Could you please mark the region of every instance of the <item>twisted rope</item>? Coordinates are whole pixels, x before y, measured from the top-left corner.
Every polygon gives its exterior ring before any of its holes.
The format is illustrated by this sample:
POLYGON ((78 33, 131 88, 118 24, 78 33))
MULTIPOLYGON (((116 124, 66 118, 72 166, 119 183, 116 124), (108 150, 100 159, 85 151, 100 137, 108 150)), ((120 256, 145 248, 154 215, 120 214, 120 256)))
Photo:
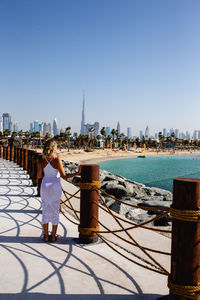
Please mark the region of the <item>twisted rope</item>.
POLYGON ((119 254, 123 257, 136 264, 144 268, 155 272, 163 275, 169 275, 169 273, 165 270, 164 270, 161 268, 163 271, 160 271, 162 270, 152 268, 138 262, 125 255, 119 251, 111 245, 109 243, 103 236, 98 233, 97 232, 97 236, 101 238, 110 248, 119 254))
POLYGON ((89 183, 85 183, 79 182, 78 185, 80 188, 80 189, 85 190, 93 190, 97 189, 95 188, 100 189, 101 185, 101 182, 99 181, 93 181, 89 183))
POLYGON ((175 295, 182 296, 183 296, 190 299, 197 299, 197 297, 200 292, 200 282, 196 284, 198 285, 196 286, 187 286, 176 284, 171 282, 170 277, 168 280, 168 286, 170 290, 170 293, 175 295))
MULTIPOLYGON (((108 227, 101 222, 95 217, 93 217, 100 225, 107 229, 107 231, 98 231, 98 234, 106 233, 110 233, 114 235, 120 239, 136 247, 139 247, 136 244, 128 240, 117 234, 115 233, 119 231, 110 231, 108 227)), ((144 250, 145 248, 145 250, 160 254, 169 255, 171 255, 171 253, 168 253, 163 251, 152 249, 147 247, 143 247, 144 250)))
POLYGON ((130 234, 119 221, 112 212, 110 208, 107 205, 105 201, 101 195, 99 195, 104 204, 108 210, 109 213, 123 230, 124 230, 130 239, 136 244, 139 249, 140 247, 140 250, 146 254, 146 256, 150 258, 155 264, 159 266, 159 268, 163 270, 163 272, 167 275, 169 275, 169 272, 158 262, 148 253, 146 251, 130 234))
POLYGON ((193 222, 199 222, 200 220, 200 209, 196 210, 184 210, 176 209, 172 207, 170 207, 170 213, 171 217, 179 220, 193 222))

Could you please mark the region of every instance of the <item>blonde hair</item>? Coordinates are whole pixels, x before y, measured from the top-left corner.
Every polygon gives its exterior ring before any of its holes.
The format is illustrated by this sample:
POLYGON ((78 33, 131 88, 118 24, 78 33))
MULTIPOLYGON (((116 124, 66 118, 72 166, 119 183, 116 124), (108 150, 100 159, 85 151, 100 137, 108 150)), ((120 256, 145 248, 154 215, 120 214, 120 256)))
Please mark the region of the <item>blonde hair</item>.
POLYGON ((45 142, 44 146, 43 153, 46 158, 49 158, 53 156, 56 156, 57 149, 57 145, 56 141, 52 140, 49 140, 45 142))

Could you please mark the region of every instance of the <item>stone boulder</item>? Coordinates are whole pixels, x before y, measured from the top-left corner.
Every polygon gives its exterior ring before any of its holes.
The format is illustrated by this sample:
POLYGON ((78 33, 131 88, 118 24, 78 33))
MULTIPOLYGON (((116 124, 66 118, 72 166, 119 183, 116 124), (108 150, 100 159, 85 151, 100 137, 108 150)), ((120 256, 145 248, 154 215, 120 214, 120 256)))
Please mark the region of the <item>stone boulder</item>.
MULTIPOLYGON (((114 197, 123 201, 125 203, 120 203, 106 195, 102 191, 101 195, 105 201, 108 206, 114 211, 122 215, 136 223, 141 223, 150 220, 163 212, 162 207, 169 207, 172 202, 172 193, 169 191, 154 187, 148 187, 143 184, 132 181, 121 176, 115 175, 105 170, 100 170, 100 176, 101 186, 102 190, 114 197), (142 206, 152 207, 153 206, 160 207, 161 209, 157 211, 147 210, 142 210, 142 206), (136 209, 125 204, 130 203, 134 205, 138 206, 136 209)), ((66 162, 63 161, 63 165, 66 173, 72 173, 78 171, 78 163, 66 162)), ((171 221, 171 217, 167 215, 161 219, 154 221, 152 225, 157 226, 168 226, 171 221)), ((74 183, 80 181, 80 176, 77 176, 72 179, 74 183)), ((103 204, 103 201, 100 200, 100 203, 103 204)))

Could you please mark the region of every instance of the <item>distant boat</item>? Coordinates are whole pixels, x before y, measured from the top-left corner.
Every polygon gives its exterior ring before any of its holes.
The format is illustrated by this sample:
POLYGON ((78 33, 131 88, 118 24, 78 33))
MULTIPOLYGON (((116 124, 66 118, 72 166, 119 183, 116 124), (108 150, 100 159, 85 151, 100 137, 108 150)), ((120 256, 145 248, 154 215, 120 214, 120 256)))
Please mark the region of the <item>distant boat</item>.
POLYGON ((136 157, 140 158, 146 158, 146 156, 144 155, 140 155, 136 157))

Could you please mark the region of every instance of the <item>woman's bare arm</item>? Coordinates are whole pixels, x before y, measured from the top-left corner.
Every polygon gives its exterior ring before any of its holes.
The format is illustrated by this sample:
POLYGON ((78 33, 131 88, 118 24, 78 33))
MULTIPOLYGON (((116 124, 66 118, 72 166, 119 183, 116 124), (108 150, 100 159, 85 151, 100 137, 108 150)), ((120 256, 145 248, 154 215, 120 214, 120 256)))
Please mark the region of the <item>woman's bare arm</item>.
POLYGON ((58 167, 57 167, 59 171, 62 178, 65 179, 73 177, 80 174, 81 172, 81 166, 79 166, 79 168, 78 172, 77 172, 70 174, 66 174, 63 167, 61 159, 58 157, 57 156, 58 167))

